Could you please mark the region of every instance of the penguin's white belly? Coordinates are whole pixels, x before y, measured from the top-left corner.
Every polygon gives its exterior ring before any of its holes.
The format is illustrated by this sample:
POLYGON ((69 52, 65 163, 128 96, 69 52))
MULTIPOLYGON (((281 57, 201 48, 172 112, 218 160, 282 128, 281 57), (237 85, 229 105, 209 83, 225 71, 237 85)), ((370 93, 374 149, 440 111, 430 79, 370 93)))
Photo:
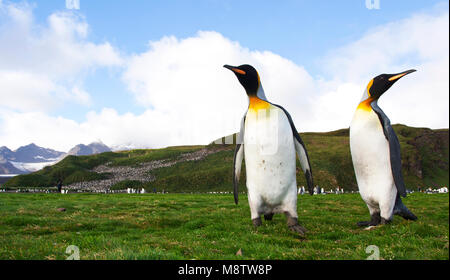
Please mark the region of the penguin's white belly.
POLYGON ((260 199, 262 204, 266 211, 284 211, 276 208, 288 200, 296 199, 296 194, 293 198, 287 197, 287 194, 296 193, 296 155, 292 131, 288 120, 283 111, 271 105, 269 115, 265 115, 264 110, 255 111, 249 110, 246 117, 244 141, 244 149, 247 179, 247 188, 249 192, 249 198, 260 199))
POLYGON ((379 203, 395 194, 395 187, 391 169, 389 143, 384 134, 379 118, 375 112, 358 109, 352 121, 350 129, 350 143, 351 153, 355 171, 358 187, 362 198, 367 203, 377 207, 379 203))

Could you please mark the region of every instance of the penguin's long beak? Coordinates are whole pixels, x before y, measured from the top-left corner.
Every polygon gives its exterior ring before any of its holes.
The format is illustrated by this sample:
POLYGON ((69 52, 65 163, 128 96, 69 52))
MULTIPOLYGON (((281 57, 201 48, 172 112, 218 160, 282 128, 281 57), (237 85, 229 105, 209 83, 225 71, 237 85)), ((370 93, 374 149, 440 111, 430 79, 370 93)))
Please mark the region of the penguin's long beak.
POLYGON ((222 66, 236 73, 237 74, 245 75, 246 73, 246 72, 242 70, 237 68, 238 67, 227 65, 222 66))
POLYGON ((400 73, 390 75, 389 79, 388 80, 392 82, 395 82, 406 75, 407 75, 416 71, 415 69, 410 69, 412 70, 408 70, 400 73))

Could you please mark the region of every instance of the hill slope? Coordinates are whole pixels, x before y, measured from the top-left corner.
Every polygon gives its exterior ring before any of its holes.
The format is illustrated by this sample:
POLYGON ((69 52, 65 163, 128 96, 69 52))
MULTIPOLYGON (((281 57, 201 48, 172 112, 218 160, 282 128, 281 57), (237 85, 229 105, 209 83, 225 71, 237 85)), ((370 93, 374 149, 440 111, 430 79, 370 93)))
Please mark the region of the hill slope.
MULTIPOLYGON (((121 189, 129 187, 143 187, 150 191, 189 192, 232 191, 232 168, 234 145, 222 145, 212 144, 207 146, 175 147, 151 150, 136 150, 120 152, 111 152, 89 156, 69 156, 57 164, 31 174, 18 176, 5 183, 9 187, 53 187, 61 177, 65 186, 74 189, 121 189)), ((421 187, 449 185, 449 133, 448 129, 434 130, 423 128, 414 128, 402 125, 393 125, 401 143, 404 176, 408 189, 415 189, 421 187)), ((305 133, 301 134, 310 155, 315 184, 328 190, 339 186, 347 190, 357 190, 357 186, 350 155, 348 129, 324 133, 305 133)), ((304 176, 298 167, 297 177, 299 186, 305 184, 304 176)), ((241 179, 241 190, 245 192, 245 171, 241 179)))

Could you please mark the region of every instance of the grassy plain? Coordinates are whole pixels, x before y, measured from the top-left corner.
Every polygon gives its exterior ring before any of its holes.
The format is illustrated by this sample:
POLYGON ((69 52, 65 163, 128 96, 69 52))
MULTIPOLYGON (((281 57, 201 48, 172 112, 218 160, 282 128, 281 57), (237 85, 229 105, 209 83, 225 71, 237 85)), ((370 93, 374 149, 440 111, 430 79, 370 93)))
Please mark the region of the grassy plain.
POLYGON ((239 205, 234 204, 232 195, 194 194, 146 194, 142 195, 124 194, 105 195, 101 194, 20 194, 2 193, 0 197, 0 259, 63 259, 67 258, 66 249, 70 244, 79 247, 81 259, 288 259, 308 260, 339 259, 365 259, 370 255, 365 251, 368 245, 378 245, 381 259, 449 259, 449 194, 432 194, 413 193, 403 201, 419 218, 417 222, 406 221, 396 216, 392 224, 366 230, 356 227, 356 221, 368 219, 368 210, 358 194, 299 196, 298 209, 300 223, 310 230, 303 239, 287 229, 285 216, 275 215, 272 222, 263 221, 263 225, 257 229, 253 228, 246 196, 241 195, 239 205), (57 208, 65 208, 66 212, 60 212, 57 208), (235 255, 241 249, 242 255, 235 255))

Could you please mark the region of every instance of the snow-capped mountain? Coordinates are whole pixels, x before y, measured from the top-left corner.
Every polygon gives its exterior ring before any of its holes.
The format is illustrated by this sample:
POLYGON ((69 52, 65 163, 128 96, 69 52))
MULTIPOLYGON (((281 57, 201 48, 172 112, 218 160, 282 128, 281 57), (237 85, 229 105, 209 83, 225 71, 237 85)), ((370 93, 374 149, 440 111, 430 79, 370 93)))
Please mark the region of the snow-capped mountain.
POLYGON ((61 157, 65 153, 50 149, 39 147, 33 143, 26 146, 23 146, 17 149, 14 153, 14 159, 9 159, 18 162, 35 163, 57 161, 59 157, 61 157))
POLYGON ((32 172, 39 170, 48 165, 51 165, 59 161, 65 153, 57 151, 50 149, 40 147, 32 143, 32 144, 18 148, 17 150, 13 151, 6 147, 0 147, 0 174, 22 174, 32 172))
POLYGON ((58 162, 68 155, 76 155, 74 156, 88 155, 112 151, 109 147, 100 142, 96 142, 88 145, 79 144, 73 148, 67 153, 61 152, 46 148, 39 147, 33 143, 26 146, 23 146, 14 151, 13 151, 6 147, 0 147, 0 175, 15 174, 24 174, 37 171, 47 166, 52 165, 58 162))
POLYGON ((14 156, 14 152, 12 151, 8 148, 4 146, 2 147, 0 147, 0 161, 3 157, 4 160, 8 160, 13 158, 14 156))

